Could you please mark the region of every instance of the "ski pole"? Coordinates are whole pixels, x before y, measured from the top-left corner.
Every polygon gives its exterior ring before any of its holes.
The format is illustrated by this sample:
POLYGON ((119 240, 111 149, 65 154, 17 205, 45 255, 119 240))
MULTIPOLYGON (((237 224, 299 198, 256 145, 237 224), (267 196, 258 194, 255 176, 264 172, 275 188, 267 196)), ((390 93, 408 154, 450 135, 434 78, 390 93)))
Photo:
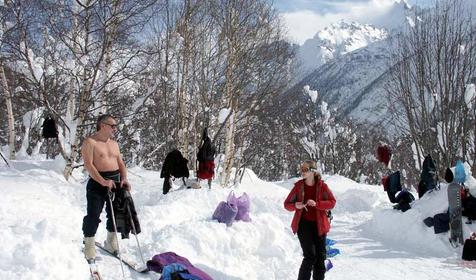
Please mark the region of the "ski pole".
POLYGON ((0 155, 7 165, 9 168, 10 166, 10 164, 9 163, 1 151, 0 150, 0 155))
POLYGON ((116 235, 116 242, 118 250, 118 255, 121 266, 122 276, 123 274, 123 279, 125 279, 125 275, 122 258, 120 250, 120 248, 117 236, 117 227, 114 212, 111 196, 112 198, 114 194, 110 191, 108 191, 108 198, 110 205, 111 212, 114 230, 114 234, 116 235))
MULTIPOLYGON (((137 234, 137 233, 134 221, 133 222, 131 211, 129 206, 127 203, 128 216, 129 214, 131 224, 136 241, 136 242, 139 252, 141 259, 144 265, 146 265, 145 261, 144 260, 141 248, 137 234)), ((126 192, 130 198, 131 196, 130 194, 127 190, 126 192)))

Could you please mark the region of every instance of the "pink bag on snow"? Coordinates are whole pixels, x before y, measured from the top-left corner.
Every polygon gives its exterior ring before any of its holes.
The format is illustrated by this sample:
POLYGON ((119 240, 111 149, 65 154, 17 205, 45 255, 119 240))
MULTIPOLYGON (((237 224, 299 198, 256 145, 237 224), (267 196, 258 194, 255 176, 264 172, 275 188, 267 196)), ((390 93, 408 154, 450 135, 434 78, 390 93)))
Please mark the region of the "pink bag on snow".
POLYGON ((238 212, 235 218, 235 220, 241 220, 245 222, 250 222, 251 220, 250 215, 249 217, 250 205, 250 201, 249 197, 245 191, 240 197, 236 198, 236 203, 238 208, 238 212))
POLYGON ((250 222, 251 218, 249 217, 250 201, 249 196, 245 193, 237 198, 232 190, 230 192, 226 202, 224 201, 220 202, 213 214, 212 218, 218 220, 218 222, 227 224, 227 226, 231 226, 234 220, 241 220, 246 222, 250 222))

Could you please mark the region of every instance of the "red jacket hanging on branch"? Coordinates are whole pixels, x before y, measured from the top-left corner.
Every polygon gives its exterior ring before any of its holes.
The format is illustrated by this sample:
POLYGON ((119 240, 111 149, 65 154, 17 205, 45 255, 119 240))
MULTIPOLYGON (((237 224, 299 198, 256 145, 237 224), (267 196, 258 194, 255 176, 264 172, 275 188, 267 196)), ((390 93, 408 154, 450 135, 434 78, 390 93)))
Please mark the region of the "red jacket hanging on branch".
POLYGON ((199 163, 197 174, 198 179, 212 179, 214 175, 214 170, 215 166, 214 162, 214 158, 216 150, 207 134, 207 129, 205 129, 202 136, 203 143, 200 148, 197 154, 197 159, 199 163))
POLYGON ((378 161, 384 163, 388 167, 392 154, 391 148, 386 144, 380 144, 377 148, 377 157, 378 161))

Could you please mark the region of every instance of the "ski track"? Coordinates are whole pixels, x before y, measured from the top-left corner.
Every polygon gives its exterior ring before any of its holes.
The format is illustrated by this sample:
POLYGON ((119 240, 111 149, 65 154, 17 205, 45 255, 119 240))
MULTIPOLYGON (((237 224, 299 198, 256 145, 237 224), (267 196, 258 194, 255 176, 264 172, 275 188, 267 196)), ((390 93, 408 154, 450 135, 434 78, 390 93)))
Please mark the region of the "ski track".
POLYGON ((362 237, 358 229, 362 222, 360 214, 354 221, 341 221, 338 216, 334 216, 332 231, 329 237, 339 242, 332 247, 340 248, 341 254, 332 259, 334 267, 326 274, 326 279, 331 279, 336 280, 345 279, 396 280, 428 280, 451 279, 475 279, 476 273, 476 269, 463 268, 447 259, 441 258, 428 258, 424 253, 422 257, 412 252, 394 250, 382 244, 380 241, 362 237))

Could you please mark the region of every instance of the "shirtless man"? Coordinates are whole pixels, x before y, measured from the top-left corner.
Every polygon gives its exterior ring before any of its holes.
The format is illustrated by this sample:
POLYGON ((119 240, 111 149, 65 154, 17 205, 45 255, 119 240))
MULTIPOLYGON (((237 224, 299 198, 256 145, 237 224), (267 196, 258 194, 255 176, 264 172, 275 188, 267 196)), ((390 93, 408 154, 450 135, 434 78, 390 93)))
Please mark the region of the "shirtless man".
POLYGON ((105 248, 111 252, 118 253, 118 247, 117 238, 113 224, 111 210, 108 198, 108 192, 113 190, 116 187, 123 187, 130 191, 130 185, 127 180, 127 170, 120 153, 118 143, 112 139, 117 129, 117 124, 114 118, 109 114, 98 116, 97 125, 97 132, 84 140, 81 151, 84 165, 90 176, 87 186, 87 214, 83 219, 83 223, 82 228, 84 236, 85 250, 84 249, 86 260, 94 260, 96 255, 95 244, 95 235, 100 221, 99 217, 106 202, 106 206, 107 222, 106 221, 107 237, 105 244, 105 248))

